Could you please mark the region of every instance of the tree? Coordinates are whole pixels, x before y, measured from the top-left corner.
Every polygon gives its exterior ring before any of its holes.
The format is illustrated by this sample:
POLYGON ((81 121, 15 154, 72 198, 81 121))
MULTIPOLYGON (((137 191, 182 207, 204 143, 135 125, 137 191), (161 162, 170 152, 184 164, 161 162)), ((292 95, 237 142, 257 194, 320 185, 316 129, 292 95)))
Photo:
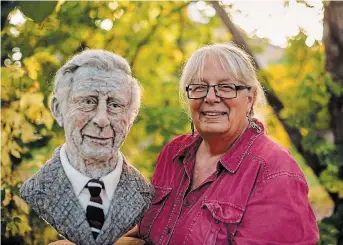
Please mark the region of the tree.
MULTIPOLYGON (((343 2, 331 1, 326 5, 324 19, 324 40, 326 55, 326 69, 331 75, 334 82, 338 85, 333 88, 328 88, 328 92, 331 97, 328 105, 328 109, 331 118, 330 123, 331 128, 334 138, 334 143, 336 147, 337 154, 336 173, 338 179, 343 180, 343 104, 343 95, 342 91, 343 83, 343 20, 342 16, 343 6, 343 2)), ((328 221, 334 223, 339 232, 337 241, 339 245, 343 245, 343 196, 336 192, 333 197, 335 204, 335 208, 333 216, 328 221)))
MULTIPOLYGON (((176 135, 189 131, 189 118, 179 104, 178 93, 178 81, 182 65, 192 52, 203 44, 226 41, 231 38, 238 43, 243 44, 238 38, 241 33, 230 29, 231 35, 222 32, 221 13, 217 8, 217 17, 210 18, 205 16, 208 23, 202 24, 190 20, 186 11, 191 2, 76 2, 70 1, 53 3, 41 1, 22 5, 23 2, 15 2, 16 7, 29 17, 24 24, 14 25, 7 22, 2 27, 2 61, 1 65, 2 79, 1 103, 2 107, 2 208, 2 243, 7 244, 46 244, 50 241, 56 240, 57 234, 36 216, 18 195, 21 184, 40 168, 51 155, 55 147, 63 143, 63 132, 53 121, 48 109, 52 80, 57 69, 74 54, 86 48, 102 48, 113 51, 127 58, 133 68, 133 72, 144 88, 142 109, 122 149, 124 153, 134 165, 142 171, 145 176, 151 177, 157 155, 164 144, 176 135)), ((338 98, 342 93, 341 87, 326 72, 323 45, 317 43, 309 49, 304 44, 304 35, 300 34, 296 39, 291 40, 282 63, 272 65, 259 74, 268 90, 268 99, 275 112, 267 121, 271 129, 271 134, 283 143, 288 142, 288 134, 294 145, 321 179, 331 195, 339 195, 339 181, 337 173, 337 146, 325 141, 321 132, 331 128, 326 118, 330 116, 328 103, 334 95, 338 98), (279 119, 288 133, 279 133, 281 126, 277 123, 279 119), (325 90, 334 91, 329 94, 325 90)), ((325 220, 321 224, 327 242, 339 229, 332 220, 325 220)), ((250 53, 254 54, 255 50, 251 48, 250 53)), ((15 8, 10 14, 16 13, 15 8)))
MULTIPOLYGON (((261 69, 253 53, 240 30, 233 24, 228 13, 220 3, 215 1, 212 3, 223 23, 231 33, 235 42, 249 53, 254 58, 257 70, 260 72, 260 78, 265 86, 268 101, 278 119, 282 124, 290 137, 292 143, 301 154, 325 187, 334 202, 334 212, 330 218, 324 219, 323 224, 320 228, 324 237, 326 233, 332 234, 331 225, 337 230, 333 232, 337 239, 337 244, 343 244, 343 192, 337 186, 343 187, 342 183, 343 177, 343 128, 342 124, 343 120, 343 34, 343 18, 339 15, 343 10, 343 2, 331 2, 325 6, 324 31, 324 42, 326 49, 326 69, 332 76, 333 81, 324 71, 322 66, 317 72, 320 77, 315 77, 312 71, 304 76, 305 80, 310 80, 315 83, 314 77, 324 83, 326 94, 322 97, 328 97, 321 101, 315 111, 310 111, 306 116, 313 122, 318 121, 318 112, 327 110, 331 118, 330 124, 323 127, 326 131, 332 131, 334 136, 334 146, 325 140, 323 135, 318 135, 315 131, 319 129, 310 125, 306 120, 296 123, 291 121, 290 117, 286 117, 282 115, 285 106, 275 91, 267 75, 261 69), (300 131, 305 128, 310 129, 310 133, 307 132, 305 136, 300 131), (323 225, 328 223, 329 227, 323 225), (318 144, 313 147, 313 143, 318 144), (329 130, 326 126, 330 126, 329 130)), ((322 91, 305 89, 308 95, 314 93, 322 94, 322 91)), ((300 72, 297 72, 297 79, 300 79, 300 72)), ((305 59, 311 57, 308 55, 303 55, 305 59)), ((321 240, 325 244, 325 237, 321 240)), ((297 62, 296 61, 292 63, 293 67, 297 62)), ((300 64, 301 70, 304 64, 300 64)), ((321 83, 317 81, 317 86, 321 83)))

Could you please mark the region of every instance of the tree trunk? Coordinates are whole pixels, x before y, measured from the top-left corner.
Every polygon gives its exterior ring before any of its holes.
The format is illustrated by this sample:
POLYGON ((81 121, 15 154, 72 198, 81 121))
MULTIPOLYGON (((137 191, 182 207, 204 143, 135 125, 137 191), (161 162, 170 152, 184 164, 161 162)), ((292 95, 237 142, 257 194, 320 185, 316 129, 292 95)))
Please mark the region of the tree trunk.
MULTIPOLYGON (((269 105, 272 107, 275 114, 281 123, 288 134, 291 140, 293 145, 297 148, 298 152, 303 156, 307 163, 313 170, 318 178, 322 171, 325 170, 325 166, 321 165, 318 156, 317 156, 310 152, 305 150, 301 144, 302 136, 297 128, 292 127, 287 124, 285 120, 280 117, 280 113, 284 106, 280 100, 273 91, 273 90, 269 84, 267 77, 262 74, 261 81, 266 89, 266 95, 269 105)), ((212 4, 223 23, 225 25, 232 35, 233 41, 247 52, 254 60, 257 71, 260 71, 260 66, 251 50, 248 45, 243 35, 232 22, 227 12, 217 1, 213 1, 212 4)))
MULTIPOLYGON (((323 39, 325 47, 326 57, 326 69, 331 75, 334 82, 339 84, 342 89, 343 85, 343 2, 337 1, 330 1, 325 8, 324 17, 324 32, 323 39)), ((343 94, 339 94, 330 87, 328 90, 331 96, 329 103, 328 110, 330 114, 330 124, 334 137, 334 141, 337 151, 339 164, 339 172, 338 177, 343 180, 343 94)), ((339 232, 337 244, 343 244, 343 199, 336 195, 334 200, 335 204, 334 216, 338 221, 336 227, 339 232)))
MULTIPOLYGON (((326 58, 327 56, 326 67, 327 71, 331 73, 334 81, 343 87, 343 2, 331 1, 325 9, 324 20, 324 43, 326 47, 326 58)), ((262 79, 263 85, 267 88, 266 95, 269 104, 273 109, 275 114, 287 132, 293 144, 306 161, 307 165, 311 167, 317 177, 326 169, 325 165, 321 164, 318 156, 304 149, 301 143, 302 136, 297 128, 289 126, 285 120, 280 117, 280 112, 284 107, 282 103, 273 91, 268 82, 267 78, 263 75, 262 79)), ((343 179, 343 101, 343 95, 337 95, 334 90, 329 90, 331 97, 328 107, 331 119, 330 126, 334 135, 334 141, 336 146, 337 152, 340 156, 337 164, 340 165, 339 175, 339 179, 343 179)), ((212 4, 221 20, 233 37, 233 41, 251 55, 255 62, 258 71, 261 67, 258 63, 254 55, 245 40, 244 36, 234 25, 225 9, 220 5, 218 1, 213 1, 212 4)), ((343 245, 343 199, 339 198, 338 194, 326 190, 334 202, 334 213, 329 219, 329 223, 335 226, 338 231, 337 240, 337 245, 343 245)))
MULTIPOLYGON (((337 83, 343 87, 343 2, 331 1, 325 9, 324 16, 324 33, 323 38, 325 46, 326 56, 326 69, 332 76, 333 81, 337 83)), ((329 110, 331 118, 331 127, 333 131, 335 144, 342 150, 343 142, 343 95, 336 95, 334 92, 336 91, 329 90, 330 95, 331 93, 331 98, 329 106, 329 110)))

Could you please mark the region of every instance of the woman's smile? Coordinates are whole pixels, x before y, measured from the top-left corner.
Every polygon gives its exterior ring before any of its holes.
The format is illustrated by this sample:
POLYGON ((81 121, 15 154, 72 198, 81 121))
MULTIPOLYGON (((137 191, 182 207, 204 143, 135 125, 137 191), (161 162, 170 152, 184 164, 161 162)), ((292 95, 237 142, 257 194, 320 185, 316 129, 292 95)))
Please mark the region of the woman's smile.
POLYGON ((201 111, 200 116, 200 121, 201 119, 202 118, 206 120, 206 122, 213 122, 220 120, 224 118, 226 119, 228 117, 228 113, 224 111, 212 110, 204 110, 206 111, 201 111))

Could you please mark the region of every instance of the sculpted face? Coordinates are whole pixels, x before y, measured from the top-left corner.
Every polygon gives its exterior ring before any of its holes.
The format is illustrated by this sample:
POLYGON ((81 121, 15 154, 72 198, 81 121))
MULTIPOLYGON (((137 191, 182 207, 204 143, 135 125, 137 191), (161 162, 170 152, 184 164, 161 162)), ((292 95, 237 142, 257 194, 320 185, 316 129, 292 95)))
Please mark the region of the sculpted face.
POLYGON ((121 72, 109 73, 99 70, 91 70, 92 68, 81 67, 76 71, 68 99, 62 112, 63 116, 65 134, 67 151, 77 159, 82 159, 86 164, 96 161, 109 161, 116 156, 130 128, 128 110, 130 106, 131 96, 131 89, 127 75, 121 72))

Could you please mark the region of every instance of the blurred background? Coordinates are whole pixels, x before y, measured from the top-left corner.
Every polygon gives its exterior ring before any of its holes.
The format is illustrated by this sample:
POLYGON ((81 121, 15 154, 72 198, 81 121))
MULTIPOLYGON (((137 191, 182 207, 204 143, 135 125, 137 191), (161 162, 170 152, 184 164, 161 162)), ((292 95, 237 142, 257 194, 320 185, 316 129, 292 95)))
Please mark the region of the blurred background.
POLYGON ((266 124, 269 135, 289 149, 296 158, 307 178, 310 187, 309 198, 317 218, 321 234, 320 244, 343 244, 343 34, 343 2, 311 0, 301 1, 249 1, 226 0, 219 2, 160 1, 134 2, 110 1, 97 2, 91 1, 1 1, 1 192, 1 244, 45 244, 58 238, 57 233, 34 213, 19 196, 19 190, 23 182, 36 172, 51 156, 55 148, 64 142, 64 133, 54 121, 48 109, 54 75, 58 68, 76 53, 88 48, 99 48, 112 51, 126 58, 144 89, 141 111, 122 149, 127 158, 149 179, 152 175, 157 155, 164 144, 177 135, 190 132, 189 119, 185 111, 180 105, 178 94, 178 85, 181 69, 190 54, 202 45, 218 42, 234 41, 254 57, 260 80, 265 88, 269 104, 258 111, 259 118, 266 124))

